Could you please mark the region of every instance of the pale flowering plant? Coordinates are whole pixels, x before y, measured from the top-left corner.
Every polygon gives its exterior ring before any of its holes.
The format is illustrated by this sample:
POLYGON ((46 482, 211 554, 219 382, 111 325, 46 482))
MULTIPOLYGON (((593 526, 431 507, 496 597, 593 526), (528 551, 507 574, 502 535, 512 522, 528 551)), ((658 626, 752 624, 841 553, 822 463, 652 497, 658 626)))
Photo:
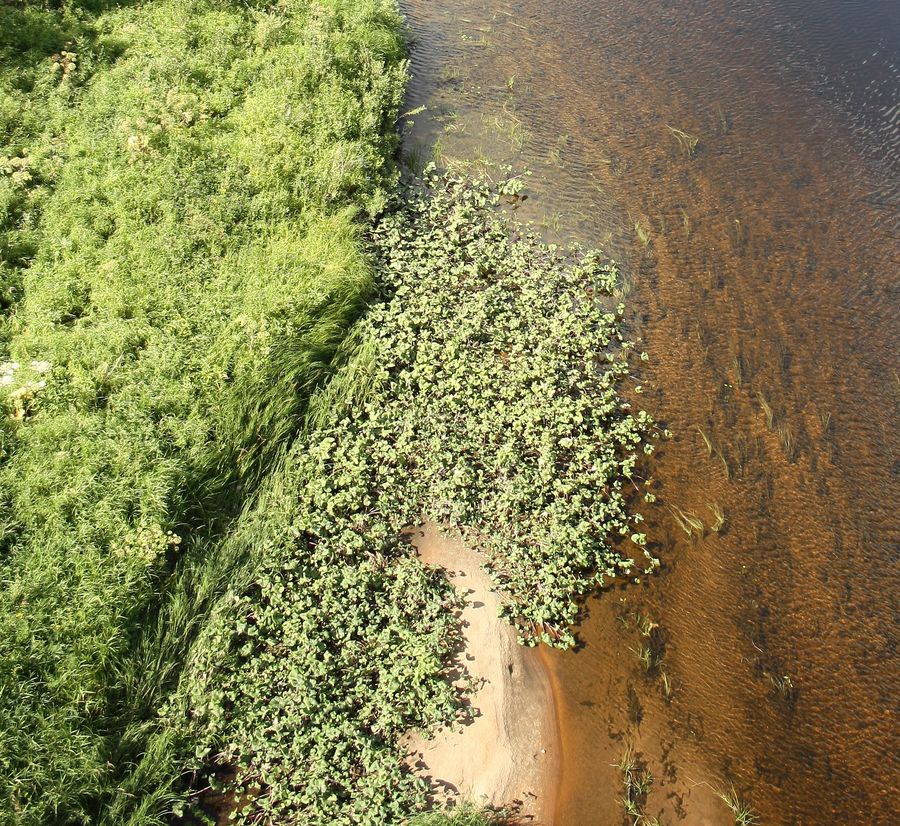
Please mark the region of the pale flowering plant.
POLYGON ((0 363, 0 387, 5 387, 14 383, 15 379, 15 373, 19 370, 20 364, 14 361, 9 361, 0 363))
POLYGON ((0 363, 0 403, 9 418, 20 422, 24 421, 35 412, 38 395, 47 387, 47 377, 53 368, 51 362, 43 360, 32 360, 26 364, 11 360, 0 363))

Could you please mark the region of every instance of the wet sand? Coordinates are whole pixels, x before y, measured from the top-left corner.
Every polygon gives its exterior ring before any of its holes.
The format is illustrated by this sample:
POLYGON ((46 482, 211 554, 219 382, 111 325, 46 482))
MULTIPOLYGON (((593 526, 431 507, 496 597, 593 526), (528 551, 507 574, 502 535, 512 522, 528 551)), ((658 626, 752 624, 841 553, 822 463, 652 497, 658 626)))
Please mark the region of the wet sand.
POLYGON ((558 738, 551 684, 539 651, 518 645, 512 627, 498 616, 500 600, 488 576, 481 567, 482 557, 460 541, 443 534, 434 524, 428 524, 410 534, 423 562, 442 568, 465 602, 460 614, 463 625, 464 646, 457 654, 458 673, 466 672, 475 688, 470 700, 470 718, 463 724, 437 732, 429 741, 416 733, 405 741, 412 770, 431 784, 434 803, 445 805, 458 799, 509 810, 522 822, 550 826, 554 809, 558 754, 558 738))

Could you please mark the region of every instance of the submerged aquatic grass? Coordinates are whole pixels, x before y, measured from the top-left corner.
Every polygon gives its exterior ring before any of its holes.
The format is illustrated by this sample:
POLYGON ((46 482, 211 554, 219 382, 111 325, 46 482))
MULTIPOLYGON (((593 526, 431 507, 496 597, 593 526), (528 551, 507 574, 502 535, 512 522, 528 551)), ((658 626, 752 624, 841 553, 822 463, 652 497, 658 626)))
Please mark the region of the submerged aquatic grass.
POLYGON ((651 239, 650 233, 644 227, 640 221, 636 221, 634 225, 635 233, 641 245, 645 249, 649 247, 651 239))
POLYGON ((647 799, 653 783, 653 777, 651 772, 643 761, 639 759, 632 748, 628 746, 620 759, 614 766, 622 773, 623 794, 620 801, 627 819, 631 826, 655 826, 658 822, 657 818, 646 814, 645 809, 647 799))
POLYGON ((725 514, 721 506, 715 502, 707 503, 707 506, 713 515, 713 521, 710 526, 710 530, 715 533, 721 532, 726 522, 725 514))
POLYGON ((690 539, 701 538, 705 535, 705 527, 701 519, 691 512, 686 511, 675 505, 667 505, 668 509, 674 518, 676 523, 690 539))
POLYGON ((667 124, 666 127, 673 136, 683 154, 688 158, 692 158, 695 154, 700 143, 700 137, 687 132, 667 124))
POLYGON ((731 811, 734 817, 735 826, 753 826, 759 822, 759 818, 754 811, 741 797, 732 784, 727 790, 716 790, 716 794, 725 804, 731 811))
POLYGON ((766 425, 769 430, 773 430, 775 417, 774 412, 772 408, 765 397, 761 392, 757 392, 757 397, 766 419, 766 425))

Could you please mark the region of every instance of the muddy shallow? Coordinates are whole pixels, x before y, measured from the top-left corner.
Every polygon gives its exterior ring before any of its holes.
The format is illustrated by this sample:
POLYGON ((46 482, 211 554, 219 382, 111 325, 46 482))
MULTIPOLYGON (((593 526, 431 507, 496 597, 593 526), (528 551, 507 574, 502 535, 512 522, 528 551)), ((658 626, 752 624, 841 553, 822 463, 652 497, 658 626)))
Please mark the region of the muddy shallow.
POLYGON ((635 331, 651 354, 640 401, 677 434, 660 452, 653 472, 660 506, 645 511, 664 569, 650 581, 605 592, 590 603, 580 651, 546 656, 558 693, 563 772, 556 824, 606 824, 622 822, 620 757, 629 746, 654 776, 643 810, 667 823, 734 823, 716 791, 735 791, 769 824, 900 822, 897 645, 900 460, 900 294, 900 9, 888 2, 666 2, 403 0, 414 39, 409 108, 426 105, 404 142, 410 161, 488 159, 528 165, 535 172, 523 215, 541 222, 546 233, 605 245, 630 285, 635 331))

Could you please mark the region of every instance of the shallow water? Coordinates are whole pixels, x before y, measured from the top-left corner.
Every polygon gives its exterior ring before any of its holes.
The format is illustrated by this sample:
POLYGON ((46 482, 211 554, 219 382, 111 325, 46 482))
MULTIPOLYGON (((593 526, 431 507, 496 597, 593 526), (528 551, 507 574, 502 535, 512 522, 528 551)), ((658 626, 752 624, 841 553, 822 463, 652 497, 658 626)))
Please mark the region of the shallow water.
POLYGON ((563 759, 556 823, 562 826, 623 823, 621 773, 613 766, 629 746, 654 775, 643 810, 667 823, 732 823, 735 819, 714 792, 734 789, 768 824, 900 823, 897 648, 900 461, 900 292, 900 5, 894 2, 633 0, 519 0, 402 0, 414 38, 409 108, 428 106, 408 132, 404 150, 414 164, 435 152, 444 162, 477 158, 527 165, 534 171, 522 216, 541 222, 547 235, 603 244, 630 283, 634 329, 652 358, 642 371, 643 397, 636 397, 677 435, 658 452, 653 474, 660 506, 644 510, 664 568, 648 582, 608 590, 590 602, 580 651, 547 656, 558 691, 563 759), (702 520, 702 535, 687 536, 675 516, 702 520), (649 646, 659 663, 647 673, 635 652, 649 646), (645 637, 638 628, 638 616, 658 625, 645 637))

